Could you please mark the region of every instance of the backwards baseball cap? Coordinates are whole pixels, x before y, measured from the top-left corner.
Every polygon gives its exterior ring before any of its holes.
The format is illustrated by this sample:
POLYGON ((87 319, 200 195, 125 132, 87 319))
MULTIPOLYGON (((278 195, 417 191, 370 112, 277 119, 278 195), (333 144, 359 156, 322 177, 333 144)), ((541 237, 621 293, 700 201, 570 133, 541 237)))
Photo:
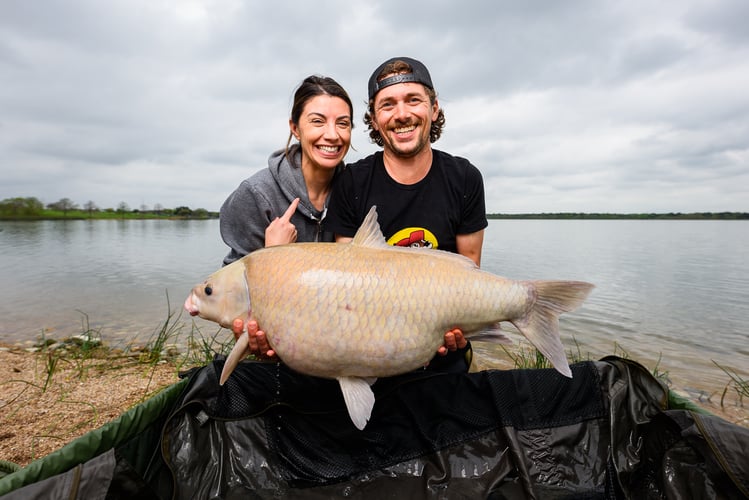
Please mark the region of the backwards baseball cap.
POLYGON ((381 64, 372 74, 369 80, 368 88, 369 100, 373 99, 379 90, 392 85, 400 83, 413 82, 420 83, 433 90, 433 86, 430 75, 426 67, 420 61, 407 57, 394 57, 381 64), (413 72, 392 75, 378 81, 379 76, 386 66, 397 61, 401 61, 411 66, 413 72))

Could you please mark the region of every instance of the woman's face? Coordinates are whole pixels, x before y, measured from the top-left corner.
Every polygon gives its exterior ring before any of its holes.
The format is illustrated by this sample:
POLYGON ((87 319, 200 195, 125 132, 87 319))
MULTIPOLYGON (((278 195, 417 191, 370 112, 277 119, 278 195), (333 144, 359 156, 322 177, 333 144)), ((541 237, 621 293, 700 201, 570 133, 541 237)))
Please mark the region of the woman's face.
POLYGON ((305 105, 297 125, 290 121, 291 131, 300 143, 302 151, 302 162, 317 168, 334 168, 341 163, 350 146, 352 125, 349 106, 343 99, 327 95, 319 95, 309 100, 305 105))

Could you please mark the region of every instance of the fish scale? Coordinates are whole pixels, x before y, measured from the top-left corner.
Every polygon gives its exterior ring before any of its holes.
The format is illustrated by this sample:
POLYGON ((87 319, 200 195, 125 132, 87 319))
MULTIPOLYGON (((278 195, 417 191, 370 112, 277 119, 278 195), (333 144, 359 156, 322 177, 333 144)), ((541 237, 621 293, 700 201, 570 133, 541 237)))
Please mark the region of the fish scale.
POLYGON ((324 245, 334 251, 319 251, 316 244, 300 243, 270 251, 257 251, 246 268, 250 298, 256 320, 266 329, 270 342, 281 359, 290 366, 300 371, 314 371, 322 376, 335 377, 343 375, 366 377, 392 375, 403 372, 403 365, 417 366, 425 363, 436 353, 453 312, 444 306, 439 314, 427 313, 430 308, 451 302, 446 291, 435 286, 433 275, 425 274, 420 265, 403 266, 391 262, 384 269, 380 250, 339 245, 324 245), (333 350, 347 359, 333 367, 317 366, 327 356, 319 351, 333 350), (272 277, 265 271, 272 266, 280 266, 288 271, 272 277), (274 338, 273 331, 285 332, 282 339, 274 338), (420 335, 401 335, 405 331, 419 331, 420 335), (293 263, 303 263, 300 270, 293 270, 293 263), (379 269, 378 274, 361 270, 379 269), (331 323, 335 324, 335 334, 331 334, 331 323), (302 269, 315 269, 306 275, 302 269), (274 307, 285 302, 286 308, 274 307), (312 253, 315 259, 304 259, 312 253))

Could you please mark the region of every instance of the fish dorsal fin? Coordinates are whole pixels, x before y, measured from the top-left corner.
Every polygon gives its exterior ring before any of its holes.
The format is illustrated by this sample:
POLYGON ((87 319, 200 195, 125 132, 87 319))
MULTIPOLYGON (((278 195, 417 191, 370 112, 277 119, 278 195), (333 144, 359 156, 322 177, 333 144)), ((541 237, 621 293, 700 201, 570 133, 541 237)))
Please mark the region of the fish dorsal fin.
POLYGON ((355 426, 360 430, 364 429, 370 417, 375 402, 375 398, 370 386, 374 379, 366 379, 355 377, 337 377, 350 416, 355 426))
POLYGON ((377 220, 376 206, 372 206, 364 220, 355 235, 352 241, 352 244, 366 247, 377 248, 389 248, 377 220))

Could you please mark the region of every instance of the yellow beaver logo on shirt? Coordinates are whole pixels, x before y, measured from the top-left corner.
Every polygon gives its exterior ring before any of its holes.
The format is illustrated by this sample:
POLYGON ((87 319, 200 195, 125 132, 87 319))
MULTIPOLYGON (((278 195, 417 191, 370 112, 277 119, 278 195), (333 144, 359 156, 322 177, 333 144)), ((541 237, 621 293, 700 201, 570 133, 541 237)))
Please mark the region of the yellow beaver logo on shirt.
POLYGON ((426 229, 420 228, 408 227, 397 232, 386 242, 389 244, 395 246, 433 248, 438 248, 438 242, 433 233, 426 229))

